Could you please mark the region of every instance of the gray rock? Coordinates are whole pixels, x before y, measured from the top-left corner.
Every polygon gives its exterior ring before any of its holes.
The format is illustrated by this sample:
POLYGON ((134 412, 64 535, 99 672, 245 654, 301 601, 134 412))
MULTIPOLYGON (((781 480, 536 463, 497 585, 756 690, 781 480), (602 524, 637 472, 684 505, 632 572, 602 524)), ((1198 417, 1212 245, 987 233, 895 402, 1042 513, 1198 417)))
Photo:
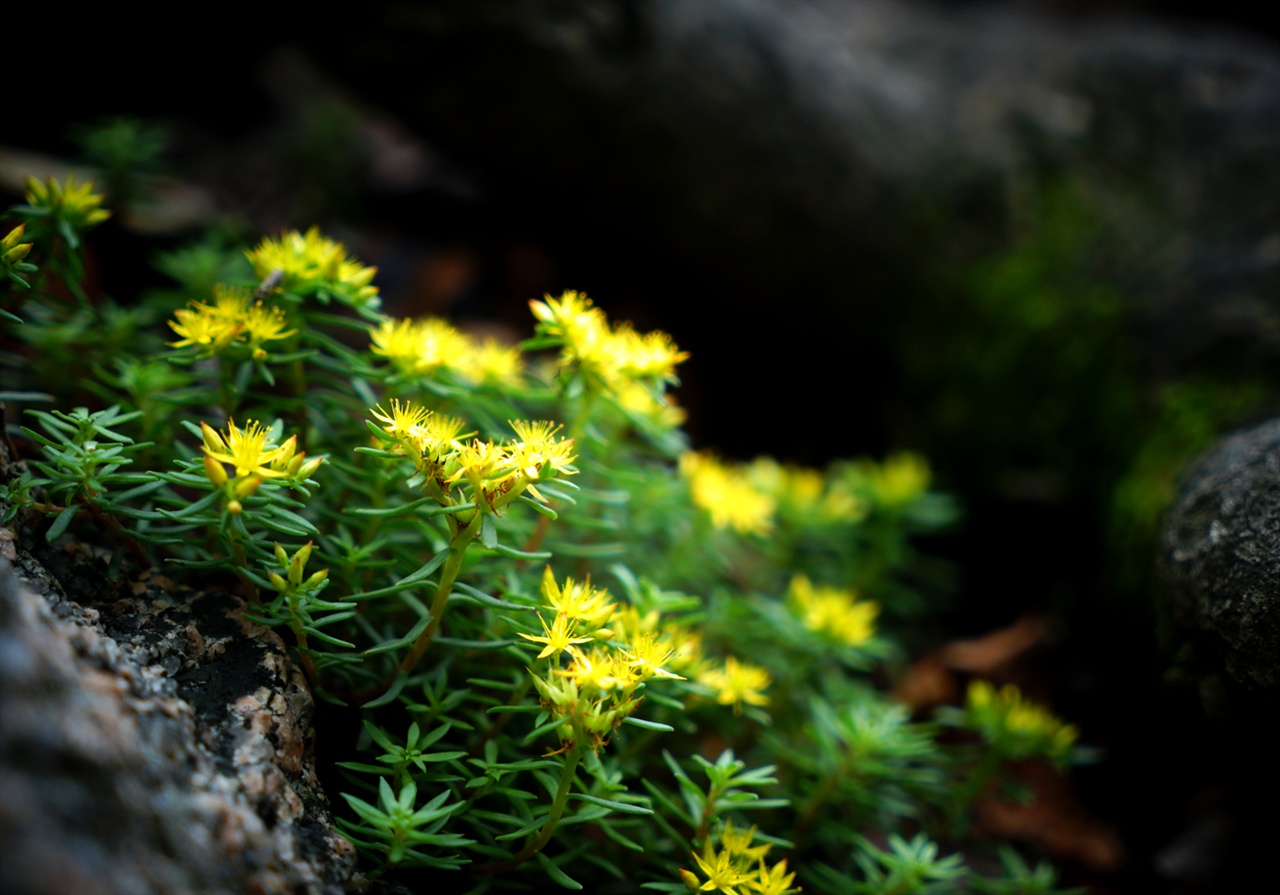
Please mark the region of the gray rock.
MULTIPOLYGON (((243 621, 238 597, 216 590, 193 592, 152 573, 108 581, 105 553, 63 537, 53 545, 22 537, 21 517, 0 529, 0 891, 28 895, 180 895, 200 893, 339 895, 354 880, 355 849, 333 831, 329 806, 314 774, 311 695, 275 633, 243 621)), ((0 477, 7 471, 0 444, 0 477)))
POLYGON ((1269 719, 1280 696, 1280 422, 1280 418, 1224 439, 1190 470, 1164 526, 1162 567, 1169 607, 1185 647, 1189 647, 1206 709, 1215 717, 1237 717, 1263 706, 1269 719))

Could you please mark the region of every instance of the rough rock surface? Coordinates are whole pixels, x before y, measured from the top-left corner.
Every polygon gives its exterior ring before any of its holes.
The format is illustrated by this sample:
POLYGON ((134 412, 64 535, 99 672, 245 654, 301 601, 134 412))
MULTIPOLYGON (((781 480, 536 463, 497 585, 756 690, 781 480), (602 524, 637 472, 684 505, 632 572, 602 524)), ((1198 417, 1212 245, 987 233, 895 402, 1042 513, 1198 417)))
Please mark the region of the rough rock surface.
POLYGON ((1264 706, 1269 719, 1280 696, 1280 420, 1274 420, 1224 439, 1188 472, 1179 497, 1167 519, 1164 531, 1163 569, 1170 608, 1193 650, 1205 706, 1213 716, 1229 717, 1264 706))
POLYGON ((311 697, 277 635, 241 619, 239 598, 217 590, 190 592, 150 572, 111 582, 104 554, 65 537, 50 546, 12 525, 0 528, 0 891, 25 895, 181 895, 185 893, 299 893, 337 895, 353 880, 355 850, 332 830, 329 806, 312 767, 311 697))

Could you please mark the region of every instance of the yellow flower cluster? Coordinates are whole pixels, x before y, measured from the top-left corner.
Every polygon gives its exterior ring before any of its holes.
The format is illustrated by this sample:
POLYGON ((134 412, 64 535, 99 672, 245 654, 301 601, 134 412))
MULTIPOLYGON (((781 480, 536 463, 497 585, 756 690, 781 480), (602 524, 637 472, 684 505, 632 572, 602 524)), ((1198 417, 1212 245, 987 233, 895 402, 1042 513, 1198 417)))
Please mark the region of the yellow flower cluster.
POLYGON ((683 413, 669 403, 664 394, 665 385, 679 382, 674 368, 688 358, 688 354, 679 350, 668 335, 662 332, 638 333, 627 323, 611 327, 605 314, 584 294, 567 290, 559 299, 546 295, 543 301, 533 300, 529 305, 538 322, 537 335, 561 346, 560 365, 563 370, 582 374, 591 387, 613 398, 619 406, 670 427, 683 421, 683 413))
POLYGON ((282 234, 279 239, 264 239, 256 249, 245 252, 258 278, 265 279, 278 270, 283 277, 281 285, 286 291, 294 292, 319 287, 358 307, 374 308, 379 304, 378 289, 371 284, 377 268, 364 266, 348 256, 343 244, 321 235, 318 228, 313 227, 304 234, 294 231, 282 234))
POLYGON ((876 504, 890 509, 902 509, 922 496, 928 489, 931 482, 931 473, 927 461, 917 454, 904 452, 888 456, 881 465, 869 460, 858 460, 853 467, 855 475, 876 504))
POLYGON ((210 482, 223 491, 230 513, 242 512, 241 500, 253 493, 268 479, 303 482, 320 467, 322 458, 307 460, 304 452, 297 452, 297 436, 292 436, 279 446, 270 440, 271 430, 252 420, 243 427, 238 427, 230 420, 225 435, 201 422, 205 473, 210 482), (227 472, 226 465, 232 466, 232 475, 227 472))
POLYGON ((664 655, 663 668, 693 680, 710 690, 719 705, 733 706, 735 714, 740 713, 743 703, 757 706, 767 705, 769 700, 764 692, 772 682, 766 669, 729 657, 721 662, 708 658, 703 651, 700 632, 693 628, 665 620, 656 609, 642 615, 635 606, 627 605, 617 610, 612 619, 610 636, 617 642, 628 644, 647 643, 660 644, 664 655))
POLYGON ((682 457, 680 464, 694 502, 708 512, 715 527, 746 534, 769 535, 779 520, 800 525, 857 522, 865 518, 869 504, 858 492, 858 487, 846 477, 829 477, 814 469, 782 465, 767 457, 758 458, 748 464, 728 463, 705 453, 689 452, 682 457))
POLYGON ((442 370, 453 373, 469 384, 519 386, 523 380, 523 361, 518 347, 502 345, 492 338, 478 342, 443 320, 430 318, 422 320, 386 320, 371 331, 371 352, 389 359, 398 372, 404 375, 433 375, 442 370))
POLYGON ((283 339, 296 333, 295 329, 285 329, 287 321, 282 308, 265 306, 262 301, 254 301, 248 290, 217 285, 215 289, 213 305, 192 301, 187 308, 177 310, 169 325, 181 339, 168 344, 173 347, 195 346, 203 355, 218 355, 229 349, 247 348, 254 360, 264 361, 268 356, 264 343, 283 339))
POLYGON ((777 499, 757 488, 735 468, 707 454, 688 452, 681 457, 680 469, 687 481, 693 501, 710 514, 713 525, 717 528, 730 529, 743 534, 767 535, 772 531, 777 507, 777 499))
POLYGON ((760 492, 773 497, 777 501, 780 516, 803 520, 830 522, 855 522, 865 518, 867 511, 866 501, 858 495, 848 482, 840 478, 824 476, 822 472, 810 468, 779 464, 770 457, 760 457, 748 464, 745 470, 746 480, 760 492))
POLYGON ((392 399, 390 413, 378 405, 369 412, 385 425, 380 428, 393 444, 393 452, 409 457, 419 472, 432 477, 441 469, 445 458, 457 452, 462 446, 458 440, 463 427, 463 420, 434 412, 419 405, 392 399))
POLYGON ((858 599, 857 592, 812 584, 805 575, 795 575, 792 580, 788 596, 792 608, 809 630, 828 635, 849 646, 859 646, 870 640, 875 634, 875 620, 879 610, 878 604, 858 599))
POLYGON ((800 891, 800 887, 792 887, 796 873, 787 873, 785 859, 772 866, 765 863, 765 856, 771 848, 771 844, 751 845, 757 828, 753 826, 745 830, 735 830, 731 822, 727 822, 720 834, 720 849, 714 848, 709 837, 700 856, 695 853, 693 857, 699 869, 707 878, 704 882, 693 872, 681 869, 681 877, 691 891, 716 891, 730 895, 791 895, 800 891))
POLYGON ((92 180, 77 184, 74 174, 68 174, 63 184, 51 176, 43 182, 30 175, 26 181, 26 200, 29 205, 51 216, 63 219, 76 229, 83 230, 107 220, 111 213, 101 208, 103 196, 93 191, 94 185, 92 180))
POLYGON ((1067 759, 1078 735, 1077 729, 1057 718, 1045 708, 1026 701, 1017 687, 1008 684, 997 690, 987 681, 975 680, 970 685, 967 694, 965 713, 965 725, 978 731, 1007 757, 1016 758, 1040 755, 1061 763, 1067 759))
POLYGON ((640 705, 636 690, 650 678, 683 679, 667 667, 677 656, 677 648, 657 633, 638 634, 623 644, 613 640, 617 631, 605 627, 618 607, 606 591, 568 577, 561 586, 548 566, 540 583, 544 609, 556 612, 551 626, 541 617, 543 635, 520 633, 521 638, 546 645, 536 658, 553 660, 545 675, 531 674, 545 706, 564 721, 557 730, 561 744, 558 754, 584 744, 596 752, 606 744, 614 729, 640 705), (560 667, 561 653, 570 655, 568 666, 560 667), (594 643, 587 651, 578 645, 594 643))
POLYGON ((614 614, 611 622, 612 636, 622 643, 636 643, 648 639, 656 639, 664 643, 672 656, 663 664, 667 669, 687 677, 698 677, 708 666, 702 651, 701 636, 697 630, 683 625, 667 623, 656 609, 642 615, 634 605, 625 605, 614 614))
POLYGON ((542 501, 547 500, 535 485, 562 475, 575 475, 573 439, 556 437, 561 426, 547 421, 509 421, 518 437, 503 444, 477 439, 461 441, 462 421, 433 412, 419 405, 392 399, 390 413, 378 405, 369 412, 384 425, 376 428, 391 451, 410 458, 440 501, 451 503, 448 494, 454 485, 465 482, 470 490, 470 500, 478 504, 483 501, 491 511, 497 512, 525 492, 542 501))
POLYGON ((734 714, 740 714, 743 703, 757 706, 767 705, 769 700, 764 691, 771 683, 771 678, 764 668, 747 663, 739 662, 734 656, 728 656, 721 667, 707 667, 697 675, 697 682, 714 690, 718 704, 733 706, 734 714))

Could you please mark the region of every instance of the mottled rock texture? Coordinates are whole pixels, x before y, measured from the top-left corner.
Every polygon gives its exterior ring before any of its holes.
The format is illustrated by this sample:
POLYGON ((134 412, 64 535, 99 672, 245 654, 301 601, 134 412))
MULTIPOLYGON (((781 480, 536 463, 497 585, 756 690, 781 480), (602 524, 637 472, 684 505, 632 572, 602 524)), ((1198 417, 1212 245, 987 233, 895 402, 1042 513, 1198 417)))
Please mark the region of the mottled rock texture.
POLYGON ((1224 439, 1189 471, 1178 499, 1167 519, 1164 531, 1163 567, 1170 609, 1186 644, 1190 647, 1205 706, 1213 716, 1236 717, 1262 709, 1270 719, 1280 698, 1280 420, 1274 420, 1224 439))
POLYGON ((185 892, 338 895, 352 879, 355 859, 353 847, 332 830, 329 807, 312 767, 312 698, 276 634, 242 620, 240 598, 219 590, 191 591, 149 571, 109 580, 105 552, 66 537, 45 545, 40 521, 21 517, 0 530, 0 892, 28 895, 181 895, 185 892))

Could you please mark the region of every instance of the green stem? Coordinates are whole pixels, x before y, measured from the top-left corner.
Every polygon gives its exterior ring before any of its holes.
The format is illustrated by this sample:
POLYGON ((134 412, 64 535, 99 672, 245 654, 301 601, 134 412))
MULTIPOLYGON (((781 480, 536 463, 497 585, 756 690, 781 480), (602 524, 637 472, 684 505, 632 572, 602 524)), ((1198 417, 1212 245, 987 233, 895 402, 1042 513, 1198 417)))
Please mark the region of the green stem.
POLYGON ((693 841, 700 844, 705 842, 711 825, 715 821, 716 811, 715 805, 722 793, 721 789, 713 785, 708 791, 706 800, 704 804, 698 827, 695 831, 693 841))
POLYGON ((248 603, 257 603, 258 596, 257 585, 244 573, 248 566, 247 556, 236 532, 232 528, 227 534, 233 562, 236 568, 236 572, 241 584, 243 595, 248 603))
POLYGON ((441 568, 439 581, 430 610, 431 619, 427 627, 419 636, 398 668, 399 672, 410 673, 417 665, 435 637, 440 627, 447 602, 468 547, 479 532, 483 513, 478 509, 468 524, 457 532, 450 545, 450 554, 441 568))
POLYGON ((487 863, 473 867, 471 872, 482 875, 493 875, 507 872, 529 860, 541 851, 550 840, 565 809, 575 776, 577 767, 582 756, 582 746, 576 746, 566 755, 560 781, 548 814, 548 819, 535 838, 529 841, 518 853, 507 859, 487 863))
POLYGON ((311 656, 305 650, 309 649, 307 635, 299 618, 296 603, 297 599, 296 595, 290 595, 288 600, 290 612, 290 627, 295 636, 303 666, 310 685, 314 690, 318 681, 317 669, 311 656))

